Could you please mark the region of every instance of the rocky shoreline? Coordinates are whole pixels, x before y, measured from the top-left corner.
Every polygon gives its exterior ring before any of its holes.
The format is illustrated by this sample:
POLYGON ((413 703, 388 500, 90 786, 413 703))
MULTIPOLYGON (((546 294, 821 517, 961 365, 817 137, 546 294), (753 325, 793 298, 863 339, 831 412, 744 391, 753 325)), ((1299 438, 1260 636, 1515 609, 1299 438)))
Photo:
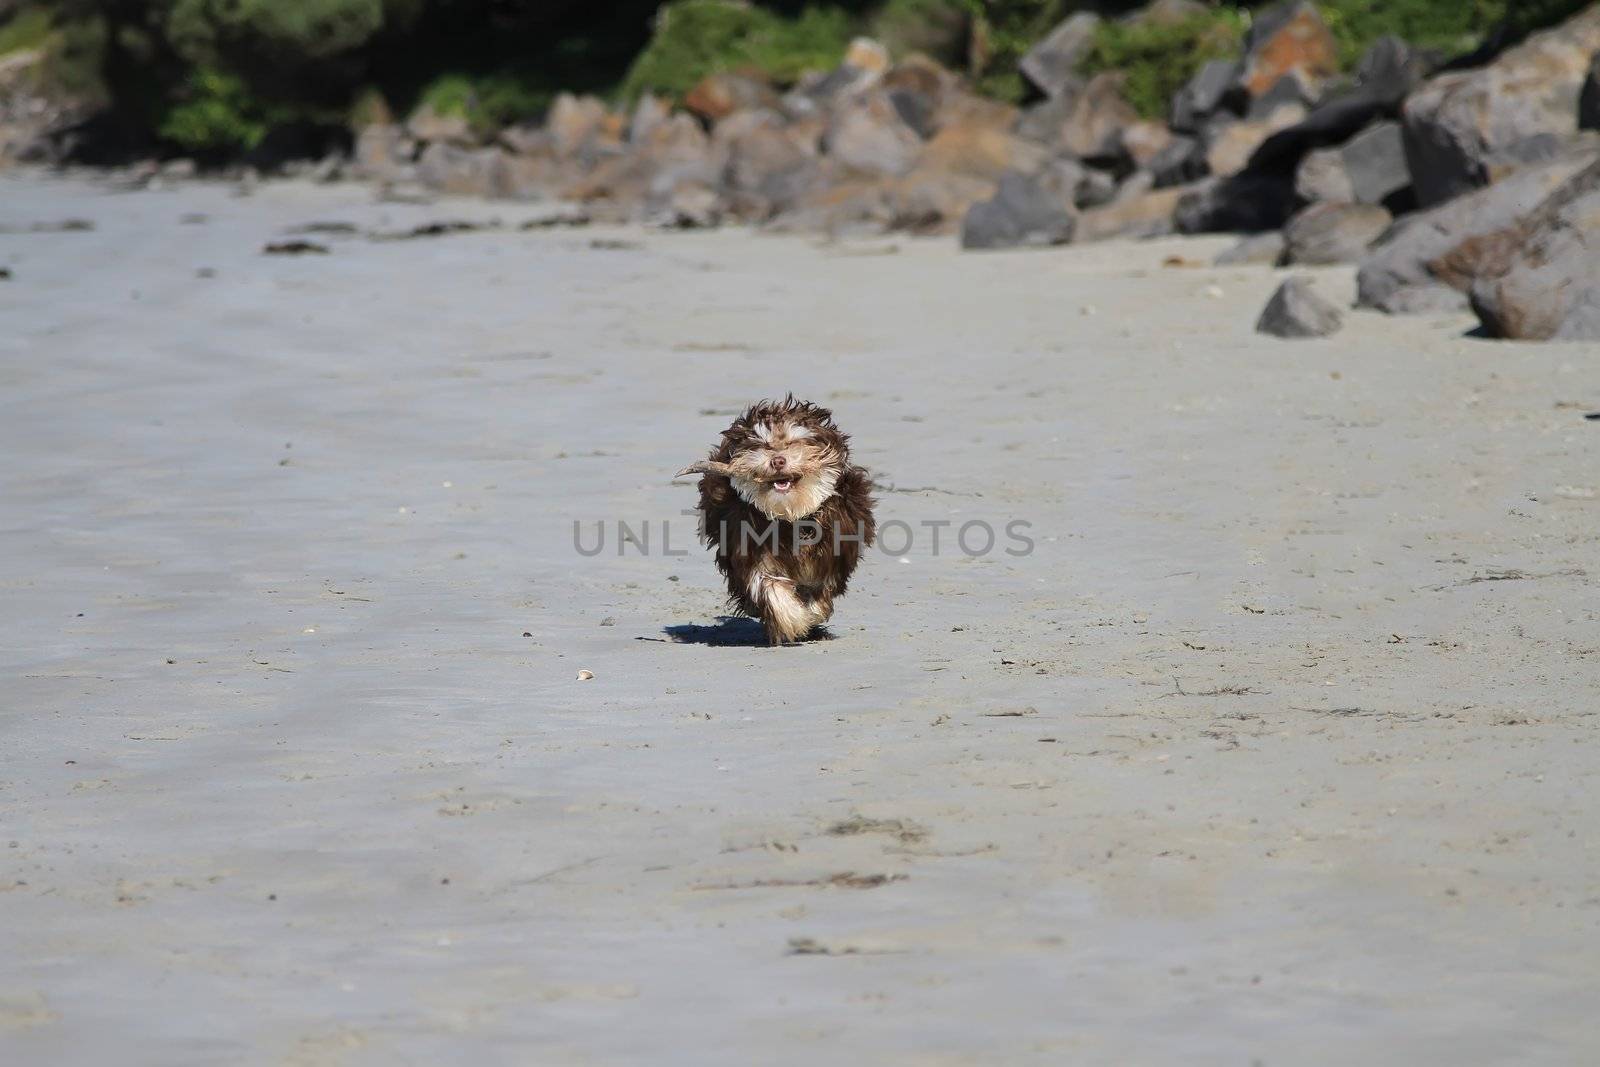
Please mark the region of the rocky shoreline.
MULTIPOLYGON (((978 95, 962 76, 919 54, 895 57, 878 41, 857 39, 838 67, 781 92, 753 73, 712 73, 684 96, 681 109, 647 93, 626 113, 593 96, 560 95, 543 121, 485 134, 463 117, 421 106, 403 121, 373 122, 355 133, 352 150, 285 168, 321 179, 371 181, 389 199, 423 200, 440 195, 571 202, 578 218, 680 229, 742 224, 777 232, 853 235, 899 232, 954 235, 971 250, 1236 231, 1243 239, 1219 261, 1284 266, 1359 265, 1358 306, 1396 314, 1472 308, 1487 336, 1535 340, 1600 339, 1600 7, 1600 3, 1497 54, 1447 61, 1390 36, 1373 44, 1349 74, 1340 74, 1335 37, 1313 3, 1291 0, 1255 14, 1238 57, 1210 60, 1172 97, 1165 120, 1143 118, 1124 95, 1124 72, 1078 73, 1102 17, 1081 11, 1065 20, 1027 52, 1020 67, 1041 97, 1021 108, 978 95)), ((1190 0, 1157 0, 1123 22, 1182 20, 1205 8, 1190 0)), ((192 162, 138 167, 132 180, 188 175, 192 162)))

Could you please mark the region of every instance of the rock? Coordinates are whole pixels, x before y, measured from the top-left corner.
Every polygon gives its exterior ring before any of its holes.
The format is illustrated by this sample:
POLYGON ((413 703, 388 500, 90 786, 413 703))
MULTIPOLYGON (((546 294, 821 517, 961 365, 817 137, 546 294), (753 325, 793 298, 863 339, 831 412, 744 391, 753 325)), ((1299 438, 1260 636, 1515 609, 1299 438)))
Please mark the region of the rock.
POLYGON ((1121 94, 1124 76, 1121 72, 1107 71, 1093 77, 1072 100, 1072 106, 1060 129, 1059 146, 1084 159, 1113 159, 1121 151, 1123 131, 1129 126, 1141 121, 1140 116, 1121 94))
POLYGON ((1077 81, 1063 87, 1056 96, 1038 102, 1023 110, 1014 128, 1018 135, 1048 146, 1057 147, 1062 143, 1065 126, 1075 110, 1077 99, 1083 90, 1083 81, 1077 81))
POLYGON ((1577 132, 1580 95, 1596 51, 1600 51, 1600 5, 1594 5, 1559 26, 1536 34, 1482 68, 1443 74, 1427 82, 1403 103, 1405 145, 1419 205, 1430 207, 1490 183, 1490 167, 1496 156, 1517 142, 1542 132, 1565 138, 1577 132))
POLYGON ((1350 181, 1354 202, 1365 204, 1389 204, 1395 196, 1411 186, 1411 176, 1405 153, 1401 128, 1397 122, 1381 122, 1367 129, 1345 144, 1340 150, 1341 161, 1350 181))
POLYGON ((607 110, 603 102, 592 96, 579 97, 569 93, 560 93, 554 102, 547 117, 546 129, 551 139, 552 147, 559 158, 570 159, 590 152, 597 141, 606 139, 607 110))
POLYGON ((868 37, 857 37, 849 43, 843 61, 844 65, 869 74, 881 76, 891 68, 891 57, 889 51, 880 43, 868 37))
POLYGON ((1198 139, 1184 135, 1175 135, 1165 148, 1145 164, 1153 176, 1157 188, 1193 182, 1206 176, 1208 170, 1203 146, 1198 139))
POLYGON ((1163 189, 1156 189, 1133 196, 1122 197, 1112 202, 1083 212, 1079 217, 1075 237, 1076 242, 1096 241, 1115 237, 1142 238, 1161 236, 1174 232, 1176 209, 1184 197, 1193 191, 1194 186, 1179 186, 1163 189))
POLYGON ((995 181, 1008 171, 1016 170, 1033 173, 1048 159, 1048 151, 1041 146, 986 124, 960 123, 943 128, 922 149, 917 165, 918 169, 932 169, 995 181))
POLYGON ((1237 60, 1214 59, 1207 61, 1191 79, 1173 95, 1170 107, 1170 124, 1174 130, 1187 133, 1198 133, 1210 117, 1224 108, 1243 72, 1243 65, 1237 60))
POLYGON ((896 63, 881 79, 881 85, 887 90, 910 90, 931 98, 937 103, 948 93, 960 90, 960 79, 939 63, 925 55, 911 54, 896 63))
POLYGON ((822 141, 823 151, 846 167, 866 174, 903 175, 913 168, 922 149, 922 139, 901 117, 886 94, 880 91, 870 91, 840 102, 830 113, 822 141))
POLYGON ((1179 233, 1225 232, 1257 232, 1282 228, 1296 205, 1292 179, 1275 174, 1258 172, 1248 169, 1230 177, 1211 180, 1187 187, 1187 192, 1176 207, 1173 221, 1179 233))
POLYGON ((444 142, 433 142, 425 148, 417 162, 416 179, 428 189, 448 195, 490 198, 511 196, 514 191, 507 166, 505 150, 497 146, 474 149, 461 147, 444 142))
POLYGON ((667 120, 672 112, 668 102, 650 93, 643 93, 637 101, 629 119, 626 138, 629 144, 639 144, 646 140, 651 132, 667 120))
POLYGON ((1506 229, 1596 157, 1591 153, 1527 168, 1491 186, 1400 219, 1362 260, 1357 276, 1357 305, 1397 313, 1429 312, 1461 309, 1467 304, 1463 294, 1441 281, 1428 266, 1469 239, 1506 229))
POLYGON ((1064 207, 1072 211, 1110 201, 1115 195, 1114 181, 1105 172, 1092 170, 1070 156, 1060 155, 1047 160, 1032 173, 1035 183, 1064 207))
POLYGON ((716 122, 738 111, 776 107, 779 102, 778 94, 764 81, 746 74, 726 72, 708 74, 690 89, 683 102, 687 109, 709 122, 716 122))
POLYGON ((1578 124, 1581 130, 1600 130, 1600 50, 1592 58, 1587 76, 1580 92, 1578 124))
POLYGON ((774 111, 746 111, 731 117, 716 127, 712 135, 714 156, 720 159, 723 179, 730 191, 756 198, 740 201, 739 215, 760 220, 792 207, 817 169, 817 140, 807 127, 789 125, 774 111))
POLYGON ((1256 121, 1269 118, 1282 106, 1299 107, 1302 118, 1317 101, 1320 95, 1317 88, 1312 86, 1298 70, 1292 70, 1278 79, 1267 91, 1249 101, 1245 116, 1247 120, 1256 121))
POLYGON ((424 103, 416 108, 406 120, 405 131, 412 138, 425 144, 442 144, 467 146, 477 142, 466 115, 460 113, 444 114, 435 109, 432 105, 424 103))
POLYGON ((1245 236, 1237 244, 1217 255, 1213 261, 1216 266, 1262 265, 1274 266, 1281 262, 1286 243, 1282 231, 1269 231, 1263 233, 1245 236))
POLYGON ((808 190, 796 198, 794 206, 774 217, 766 226, 769 231, 784 233, 823 233, 833 237, 883 234, 892 228, 896 217, 896 198, 895 183, 888 179, 830 173, 824 165, 816 174, 808 190))
POLYGON ((1409 189, 1411 178, 1406 162, 1401 131, 1398 123, 1386 121, 1372 126, 1338 148, 1322 149, 1307 153, 1296 173, 1296 193, 1308 201, 1328 201, 1391 205, 1397 196, 1409 189))
POLYGON ((1284 260, 1287 264, 1308 265, 1325 265, 1354 262, 1362 256, 1370 245, 1382 235, 1392 221, 1390 213, 1381 206, 1346 203, 1322 202, 1305 208, 1290 219, 1284 230, 1286 245, 1284 260))
POLYGON ((901 119, 923 140, 931 139, 938 130, 937 105, 933 98, 919 91, 902 88, 885 88, 890 102, 901 119))
POLYGON ((1600 341, 1600 161, 1596 161, 1568 180, 1517 227, 1517 237, 1471 285, 1471 305, 1487 332, 1493 337, 1528 340, 1600 341))
POLYGON ((352 157, 352 172, 358 177, 379 181, 410 180, 413 176, 411 164, 415 147, 401 126, 393 124, 363 126, 356 134, 352 157))
POLYGON ((1063 20, 1042 40, 1025 53, 1019 64, 1022 74, 1047 97, 1054 97, 1078 82, 1077 68, 1093 46, 1095 34, 1102 19, 1092 12, 1078 12, 1063 20))
POLYGON ((1355 202, 1353 183, 1345 168, 1340 150, 1335 148, 1313 150, 1306 154, 1296 169, 1294 186, 1296 195, 1307 203, 1326 202, 1355 202))
POLYGON ((670 229, 696 229, 711 228, 720 224, 722 215, 721 199, 716 189, 703 182, 690 180, 671 183, 659 192, 654 192, 647 204, 646 220, 650 225, 670 229))
POLYGON ((1262 97, 1282 78, 1292 72, 1299 75, 1307 85, 1314 86, 1338 72, 1337 43, 1313 4, 1304 0, 1288 0, 1255 15, 1246 39, 1246 53, 1239 83, 1252 98, 1262 97))
POLYGON ((1071 240, 1074 232, 1074 216, 1029 176, 1018 172, 1009 172, 1000 179, 998 190, 992 199, 972 205, 962 223, 961 244, 965 250, 1063 244, 1071 240))
POLYGON ((1111 203, 1125 202, 1141 198, 1155 188, 1154 176, 1148 171, 1133 171, 1127 175, 1117 187, 1111 203))
POLYGON ((1339 309, 1316 292, 1310 277, 1297 276, 1285 280, 1268 301, 1255 327, 1257 332, 1283 338, 1297 339, 1330 336, 1342 326, 1342 314, 1339 309))
POLYGON ((629 146, 626 152, 602 161, 565 191, 569 197, 586 202, 608 202, 621 211, 624 218, 636 207, 658 212, 669 202, 674 189, 681 183, 718 184, 721 166, 710 150, 710 140, 697 121, 688 113, 674 113, 651 131, 641 144, 629 146))
POLYGON ((781 109, 790 119, 801 120, 822 117, 827 110, 851 97, 876 85, 883 77, 883 73, 856 66, 847 60, 831 72, 804 76, 797 86, 782 98, 781 109))
POLYGON ((555 157, 553 136, 545 128, 529 123, 518 123, 503 128, 496 136, 496 142, 514 155, 530 156, 553 160, 555 157))
POLYGON ((968 122, 987 125, 1013 132, 1022 133, 1018 129, 1020 112, 1017 107, 995 100, 975 95, 960 89, 954 89, 941 94, 935 118, 935 125, 940 128, 949 125, 968 122))
POLYGON ((1415 49, 1395 36, 1383 36, 1370 45, 1358 62, 1355 75, 1357 92, 1397 107, 1437 66, 1437 58, 1415 49))
POLYGON ((1174 135, 1165 123, 1149 121, 1139 121, 1126 126, 1122 131, 1121 144, 1124 157, 1136 169, 1146 168, 1174 143, 1174 135))
POLYGON ((1220 177, 1230 176, 1244 170, 1260 146, 1273 134, 1297 123, 1305 117, 1305 110, 1297 105, 1284 105, 1266 119, 1255 121, 1241 121, 1214 127, 1207 135, 1204 158, 1209 172, 1220 177))
POLYGON ((996 193, 996 182, 968 174, 920 167, 897 182, 892 191, 892 228, 922 234, 938 234, 956 231, 972 208, 996 193))

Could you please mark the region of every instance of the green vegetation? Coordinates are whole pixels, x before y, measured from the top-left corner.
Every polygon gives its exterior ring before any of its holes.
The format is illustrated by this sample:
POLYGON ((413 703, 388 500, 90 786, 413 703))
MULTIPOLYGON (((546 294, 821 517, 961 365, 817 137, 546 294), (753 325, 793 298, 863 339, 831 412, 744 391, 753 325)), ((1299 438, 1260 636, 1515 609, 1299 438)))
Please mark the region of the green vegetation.
POLYGON ((1341 63, 1351 66, 1374 40, 1387 34, 1397 36, 1413 44, 1447 53, 1465 52, 1474 47, 1505 18, 1508 0, 1457 0, 1443 4, 1436 0, 1322 0, 1319 9, 1339 43, 1341 63))
MULTIPOLYGON (((542 114, 558 91, 595 92, 623 102, 646 90, 682 95, 709 71, 751 69, 782 85, 836 65, 854 34, 874 35, 899 56, 918 50, 965 74, 979 92, 1017 102, 1029 92, 1018 72, 1020 58, 1064 17, 1092 5, 1084 0, 615 0, 602 5, 576 0, 14 0, 0 17, 0 53, 41 49, 40 85, 109 109, 128 144, 222 158, 257 144, 276 123, 347 125, 380 116, 403 116, 420 102, 465 117, 481 132, 542 114)), ((1348 66, 1377 37, 1388 34, 1449 53, 1467 52, 1487 39, 1511 40, 1570 16, 1593 0, 1318 0, 1348 66)), ((1084 70, 1124 69, 1129 100, 1145 115, 1162 115, 1171 93, 1207 58, 1235 53, 1256 2, 1208 1, 1208 11, 1168 25, 1128 24, 1118 16, 1143 6, 1143 0, 1098 0, 1091 6, 1106 16, 1084 70)))
POLYGON ((1145 118, 1164 118, 1172 95, 1192 77, 1207 60, 1237 55, 1241 50, 1246 22, 1239 12, 1223 8, 1175 22, 1126 23, 1108 20, 1098 27, 1093 47, 1083 64, 1085 74, 1117 69, 1125 72, 1124 96, 1145 118))
POLYGON ((731 0, 677 0, 662 7, 656 16, 654 35, 627 72, 621 92, 628 99, 647 91, 681 96, 709 72, 746 69, 759 71, 779 84, 791 84, 808 70, 828 70, 838 63, 857 27, 850 13, 838 7, 808 7, 792 18, 731 0))
POLYGON ((214 69, 198 69, 190 76, 185 97, 167 110, 158 127, 159 134, 189 152, 201 155, 225 154, 254 148, 267 132, 275 115, 250 94, 242 79, 214 69))
POLYGON ((0 56, 19 51, 39 48, 49 41, 53 27, 50 13, 41 7, 24 10, 9 22, 0 26, 0 56))

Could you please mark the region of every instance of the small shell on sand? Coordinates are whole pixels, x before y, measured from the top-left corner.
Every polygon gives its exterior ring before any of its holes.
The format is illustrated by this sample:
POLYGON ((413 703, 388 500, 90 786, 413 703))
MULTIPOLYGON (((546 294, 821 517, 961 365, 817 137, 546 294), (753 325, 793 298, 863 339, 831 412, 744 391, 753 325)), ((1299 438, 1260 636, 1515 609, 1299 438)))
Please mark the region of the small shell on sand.
POLYGON ((592 672, 586 669, 581 669, 577 672, 576 679, 582 681, 592 680, 595 676, 592 672))

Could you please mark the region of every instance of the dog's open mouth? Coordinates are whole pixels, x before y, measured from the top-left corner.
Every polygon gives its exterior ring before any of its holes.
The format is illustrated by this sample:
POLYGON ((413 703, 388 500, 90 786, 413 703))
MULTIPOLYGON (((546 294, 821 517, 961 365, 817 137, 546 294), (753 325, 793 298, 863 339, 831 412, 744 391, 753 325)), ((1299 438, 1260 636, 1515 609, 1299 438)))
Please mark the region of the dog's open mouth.
POLYGON ((795 481, 791 478, 773 480, 770 484, 770 488, 775 491, 780 493, 787 492, 793 487, 795 481))

